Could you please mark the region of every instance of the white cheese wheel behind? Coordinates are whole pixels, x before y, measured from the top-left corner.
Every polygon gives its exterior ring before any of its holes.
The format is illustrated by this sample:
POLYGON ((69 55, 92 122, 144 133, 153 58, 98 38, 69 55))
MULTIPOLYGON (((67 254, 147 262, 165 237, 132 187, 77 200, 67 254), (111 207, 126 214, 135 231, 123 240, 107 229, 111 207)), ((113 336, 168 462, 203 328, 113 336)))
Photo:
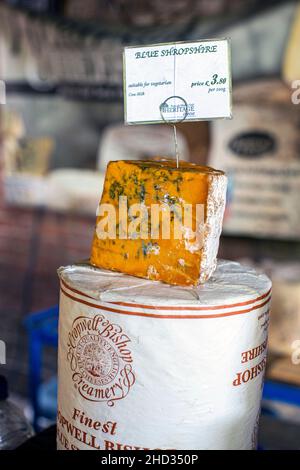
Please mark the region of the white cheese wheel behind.
POLYGON ((255 447, 265 364, 271 282, 266 276, 233 262, 219 261, 216 272, 206 284, 195 288, 182 288, 80 265, 59 268, 61 284, 59 336, 58 444, 59 449, 134 450, 145 449, 250 449, 255 447))
MULTIPOLYGON (((101 171, 105 171, 107 165, 110 161, 121 160, 135 160, 153 158, 154 155, 165 155, 174 158, 174 142, 173 131, 169 126, 161 125, 126 126, 122 124, 107 126, 101 136, 101 140, 98 152, 98 161, 97 166, 101 171)), ((188 144, 182 132, 177 130, 178 151, 181 160, 189 160, 189 151, 188 144)))

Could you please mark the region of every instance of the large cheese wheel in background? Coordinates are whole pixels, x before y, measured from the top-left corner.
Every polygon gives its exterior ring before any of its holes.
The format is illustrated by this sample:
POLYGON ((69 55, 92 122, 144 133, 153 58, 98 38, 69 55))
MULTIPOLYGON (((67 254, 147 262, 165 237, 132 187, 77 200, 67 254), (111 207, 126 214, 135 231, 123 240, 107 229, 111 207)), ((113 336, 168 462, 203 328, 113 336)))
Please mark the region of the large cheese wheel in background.
POLYGON ((220 261, 214 275, 205 285, 195 288, 177 287, 93 268, 87 265, 68 266, 59 269, 61 285, 59 332, 59 365, 57 445, 59 449, 135 450, 144 449, 255 449, 265 363, 271 281, 267 277, 237 263, 220 261))
MULTIPOLYGON (((173 130, 171 126, 161 125, 146 125, 140 126, 110 125, 103 131, 98 152, 98 159, 97 166, 100 170, 105 171, 107 165, 110 161, 121 160, 135 160, 151 158, 156 155, 164 155, 175 158, 175 147, 173 130)), ((182 132, 177 131, 178 150, 181 160, 189 160, 189 152, 188 143, 182 132)))
POLYGON ((47 205, 50 209, 61 211, 69 211, 74 213, 94 215, 103 189, 104 179, 104 173, 85 169, 67 168, 52 170, 47 177, 48 198, 47 205))

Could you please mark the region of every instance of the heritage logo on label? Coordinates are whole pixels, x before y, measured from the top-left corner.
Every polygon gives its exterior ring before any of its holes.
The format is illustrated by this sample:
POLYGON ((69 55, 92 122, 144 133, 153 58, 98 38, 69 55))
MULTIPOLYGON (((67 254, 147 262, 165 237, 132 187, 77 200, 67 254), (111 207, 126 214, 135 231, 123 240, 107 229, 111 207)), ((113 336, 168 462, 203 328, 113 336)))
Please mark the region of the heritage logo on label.
POLYGON ((92 318, 85 316, 79 316, 73 321, 71 329, 68 334, 68 351, 67 358, 72 374, 72 378, 75 387, 83 398, 90 401, 101 402, 106 402, 108 406, 114 406, 115 402, 126 397, 135 382, 135 376, 132 365, 133 360, 129 345, 131 341, 120 326, 111 322, 103 315, 99 314, 92 318))

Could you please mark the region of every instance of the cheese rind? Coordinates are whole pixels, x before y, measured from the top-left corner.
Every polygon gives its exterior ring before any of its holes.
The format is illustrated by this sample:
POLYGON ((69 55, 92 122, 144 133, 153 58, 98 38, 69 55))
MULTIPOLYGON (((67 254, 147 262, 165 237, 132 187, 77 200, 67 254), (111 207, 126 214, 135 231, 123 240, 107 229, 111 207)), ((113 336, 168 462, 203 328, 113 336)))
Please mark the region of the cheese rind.
POLYGON ((210 168, 181 162, 178 169, 174 161, 163 160, 159 161, 122 161, 110 162, 107 169, 104 187, 100 205, 108 204, 115 209, 117 227, 115 238, 99 237, 98 227, 104 219, 104 214, 97 217, 90 261, 92 265, 148 279, 158 280, 175 285, 196 285, 209 279, 215 268, 219 241, 225 204, 226 184, 226 177, 223 172, 210 168), (139 234, 132 237, 128 230, 124 237, 124 218, 121 222, 120 198, 127 198, 128 213, 125 222, 127 229, 134 220, 129 208, 138 203, 147 213, 146 227, 148 231, 146 236, 139 234), (170 214, 170 236, 165 238, 163 230, 163 215, 170 214), (154 206, 160 207, 160 214, 156 233, 152 213, 154 206), (185 215, 185 207, 191 207, 191 225, 187 225, 185 215), (174 235, 176 227, 180 229, 181 238, 174 235), (199 206, 203 214, 202 220, 197 217, 199 206))
POLYGON ((206 231, 200 268, 200 283, 203 283, 210 278, 216 268, 217 260, 217 256, 219 245, 219 241, 222 229, 222 224, 224 213, 226 197, 227 179, 224 175, 216 177, 212 176, 209 177, 209 185, 207 205, 206 224, 206 231))

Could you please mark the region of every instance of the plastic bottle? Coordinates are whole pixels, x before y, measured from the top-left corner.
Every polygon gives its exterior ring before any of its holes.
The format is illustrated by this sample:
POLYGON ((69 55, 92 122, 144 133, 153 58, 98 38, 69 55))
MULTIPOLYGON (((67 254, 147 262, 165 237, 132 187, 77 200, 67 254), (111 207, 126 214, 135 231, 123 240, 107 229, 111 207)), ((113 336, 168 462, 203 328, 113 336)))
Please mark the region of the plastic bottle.
POLYGON ((33 429, 25 417, 22 411, 8 399, 8 386, 5 377, 0 375, 0 450, 11 450, 15 449, 34 434, 33 429))

